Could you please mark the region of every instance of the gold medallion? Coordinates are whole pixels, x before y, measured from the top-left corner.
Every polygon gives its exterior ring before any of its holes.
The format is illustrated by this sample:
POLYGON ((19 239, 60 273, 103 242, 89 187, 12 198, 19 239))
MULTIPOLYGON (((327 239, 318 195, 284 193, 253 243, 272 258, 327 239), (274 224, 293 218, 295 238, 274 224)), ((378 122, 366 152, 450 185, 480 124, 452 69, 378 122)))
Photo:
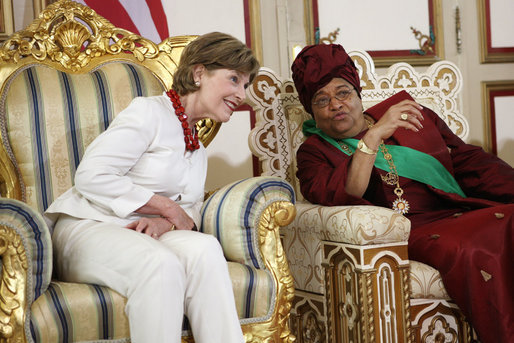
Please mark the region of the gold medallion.
POLYGON ((400 197, 399 197, 393 202, 392 207, 392 209, 398 213, 403 214, 404 214, 408 213, 409 209, 410 209, 408 201, 400 197))

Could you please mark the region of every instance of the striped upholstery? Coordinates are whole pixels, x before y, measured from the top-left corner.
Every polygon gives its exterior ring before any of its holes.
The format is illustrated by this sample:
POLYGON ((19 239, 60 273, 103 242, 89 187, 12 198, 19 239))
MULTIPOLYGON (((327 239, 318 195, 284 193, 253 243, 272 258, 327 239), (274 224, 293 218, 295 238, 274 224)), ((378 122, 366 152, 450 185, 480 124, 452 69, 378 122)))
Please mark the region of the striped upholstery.
POLYGON ((130 65, 126 63, 108 63, 88 74, 68 74, 43 66, 32 66, 21 71, 11 80, 5 95, 5 112, 0 113, 4 142, 9 142, 10 146, 5 147, 7 151, 16 157, 14 160, 25 186, 25 199, 30 206, 43 212, 55 198, 71 187, 76 168, 86 148, 93 139, 108 126, 113 117, 129 104, 134 97, 161 94, 164 88, 152 73, 142 67, 130 65))
POLYGON ((31 305, 31 327, 32 335, 36 342, 79 342, 105 340, 109 339, 113 342, 129 342, 129 329, 128 320, 124 314, 125 298, 109 288, 94 285, 59 282, 52 282, 47 291, 31 305))
POLYGON ((227 260, 240 263, 262 269, 264 265, 258 247, 258 241, 256 235, 261 213, 255 210, 263 211, 271 202, 279 200, 286 201, 294 201, 295 197, 292 187, 281 179, 277 177, 257 177, 231 183, 222 188, 210 197, 204 204, 202 211, 202 231, 214 235, 221 243, 227 260))
POLYGON ((257 269, 243 264, 232 262, 228 262, 229 272, 231 278, 238 315, 242 322, 250 318, 254 321, 265 318, 266 319, 270 318, 272 308, 271 305, 274 298, 275 300, 275 289, 273 279, 268 270, 257 269))
MULTIPOLYGON (((31 311, 31 328, 32 336, 36 342, 82 342, 104 340, 111 342, 129 342, 130 334, 128 320, 124 312, 126 299, 111 289, 95 285, 71 283, 56 281, 50 284, 47 291, 32 304, 31 311)), ((233 285, 239 318, 249 318, 253 320, 266 317, 270 309, 271 299, 273 295, 272 279, 269 273, 239 264, 229 262, 229 270, 233 285)), ((189 324, 184 322, 185 333, 189 333, 189 324)))

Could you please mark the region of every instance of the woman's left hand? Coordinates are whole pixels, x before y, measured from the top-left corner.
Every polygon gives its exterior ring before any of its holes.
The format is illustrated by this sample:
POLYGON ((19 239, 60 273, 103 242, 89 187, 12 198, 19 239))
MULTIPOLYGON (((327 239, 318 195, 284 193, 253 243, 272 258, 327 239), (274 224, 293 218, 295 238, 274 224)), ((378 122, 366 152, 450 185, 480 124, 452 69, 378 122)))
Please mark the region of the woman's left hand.
POLYGON ((173 226, 167 219, 159 217, 144 217, 127 225, 126 228, 134 230, 137 232, 143 233, 157 239, 163 234, 169 231, 173 230, 173 226))
POLYGON ((417 132, 424 127, 421 123, 424 119, 421 111, 423 107, 414 101, 410 100, 404 100, 390 107, 382 117, 373 127, 373 131, 380 132, 378 135, 380 139, 384 140, 390 137, 399 127, 417 132))

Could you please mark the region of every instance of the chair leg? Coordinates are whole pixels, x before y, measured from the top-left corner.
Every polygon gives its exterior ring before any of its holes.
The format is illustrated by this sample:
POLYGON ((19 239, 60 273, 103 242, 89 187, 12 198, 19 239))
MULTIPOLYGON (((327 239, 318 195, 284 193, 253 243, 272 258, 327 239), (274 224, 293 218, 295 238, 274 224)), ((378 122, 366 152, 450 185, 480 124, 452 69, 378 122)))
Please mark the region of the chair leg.
POLYGON ((413 342, 410 324, 410 299, 409 264, 407 252, 407 243, 363 246, 331 242, 323 242, 323 264, 325 271, 325 280, 327 303, 327 315, 329 342, 413 342))

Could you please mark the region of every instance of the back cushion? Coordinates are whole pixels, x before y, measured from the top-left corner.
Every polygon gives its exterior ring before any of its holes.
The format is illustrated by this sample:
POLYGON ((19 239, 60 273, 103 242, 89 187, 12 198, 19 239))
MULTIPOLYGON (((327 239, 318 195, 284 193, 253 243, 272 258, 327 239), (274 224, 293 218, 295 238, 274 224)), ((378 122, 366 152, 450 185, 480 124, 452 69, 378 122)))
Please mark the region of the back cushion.
POLYGON ((88 74, 69 74, 43 66, 31 66, 18 73, 11 81, 4 94, 5 104, 0 110, 4 147, 9 154, 22 178, 26 201, 30 206, 43 212, 53 200, 72 186, 75 171, 86 148, 96 136, 107 128, 113 117, 127 106, 134 97, 158 95, 165 89, 155 76, 146 68, 119 62, 106 64, 88 74))

